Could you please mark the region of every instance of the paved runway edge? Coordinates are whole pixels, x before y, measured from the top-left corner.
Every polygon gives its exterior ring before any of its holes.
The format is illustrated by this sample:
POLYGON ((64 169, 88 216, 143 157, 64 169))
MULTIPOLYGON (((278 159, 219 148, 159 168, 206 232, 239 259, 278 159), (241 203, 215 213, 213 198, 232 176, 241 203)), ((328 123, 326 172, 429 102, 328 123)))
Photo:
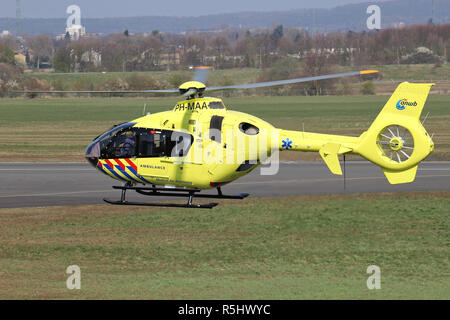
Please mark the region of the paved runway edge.
MULTIPOLYGON (((347 177, 345 190, 343 177, 331 175, 325 164, 318 162, 280 162, 279 172, 275 175, 269 176, 260 175, 260 169, 256 170, 247 176, 224 187, 224 192, 231 193, 247 192, 254 196, 272 196, 314 194, 329 194, 414 191, 450 190, 450 162, 439 162, 435 161, 423 162, 419 167, 416 181, 410 184, 398 185, 390 185, 386 180, 380 168, 366 161, 347 161, 346 166, 347 177)), ((119 183, 99 173, 87 163, 32 163, 22 162, 20 163, 0 163, 0 173, 2 180, 0 187, 0 208, 38 207, 51 206, 101 204, 104 197, 113 198, 119 197, 119 191, 114 190, 110 187, 119 183)), ((130 192, 130 200, 135 199, 142 201, 143 197, 130 192)), ((145 202, 153 200, 144 198, 145 202)))

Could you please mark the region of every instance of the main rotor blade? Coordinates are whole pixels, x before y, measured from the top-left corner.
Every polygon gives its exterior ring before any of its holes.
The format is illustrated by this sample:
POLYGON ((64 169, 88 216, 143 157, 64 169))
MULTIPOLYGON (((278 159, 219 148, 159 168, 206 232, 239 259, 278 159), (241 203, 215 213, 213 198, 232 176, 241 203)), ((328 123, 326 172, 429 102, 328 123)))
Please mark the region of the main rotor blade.
POLYGON ((376 73, 379 71, 377 70, 364 70, 362 71, 349 72, 343 73, 326 75, 309 77, 292 79, 275 81, 247 84, 216 87, 207 87, 205 91, 227 90, 230 89, 247 89, 267 87, 283 85, 292 84, 311 81, 328 79, 344 77, 358 75, 362 75, 376 73))
POLYGON ((206 84, 207 79, 209 74, 212 70, 214 68, 207 66, 200 66, 195 68, 195 74, 193 78, 193 81, 202 82, 200 83, 206 84))
POLYGON ((28 93, 40 93, 44 94, 57 93, 75 93, 96 94, 115 94, 119 93, 122 94, 143 93, 179 93, 179 89, 168 89, 166 90, 133 90, 111 91, 37 91, 33 90, 27 91, 10 91, 13 93, 27 94, 28 93))

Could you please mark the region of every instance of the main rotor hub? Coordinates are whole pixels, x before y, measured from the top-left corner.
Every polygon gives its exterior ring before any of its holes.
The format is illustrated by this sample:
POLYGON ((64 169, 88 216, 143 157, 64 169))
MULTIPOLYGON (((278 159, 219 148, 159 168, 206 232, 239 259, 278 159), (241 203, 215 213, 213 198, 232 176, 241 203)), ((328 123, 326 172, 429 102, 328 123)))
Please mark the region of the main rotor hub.
POLYGON ((190 98, 194 98, 197 94, 200 98, 202 96, 204 91, 205 91, 206 87, 202 82, 196 81, 189 81, 180 85, 179 88, 180 94, 188 96, 190 98))

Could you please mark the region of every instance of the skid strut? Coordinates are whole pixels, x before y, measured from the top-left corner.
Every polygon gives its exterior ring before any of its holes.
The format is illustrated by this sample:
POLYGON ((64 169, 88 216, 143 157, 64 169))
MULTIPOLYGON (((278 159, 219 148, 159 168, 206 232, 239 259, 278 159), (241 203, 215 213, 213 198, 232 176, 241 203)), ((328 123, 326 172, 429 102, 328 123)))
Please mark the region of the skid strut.
POLYGON ((199 208, 210 209, 218 205, 218 203, 198 204, 193 204, 194 197, 197 198, 224 199, 243 199, 249 196, 249 194, 245 193, 234 195, 224 195, 219 187, 217 187, 218 195, 210 194, 197 194, 202 190, 198 189, 170 188, 157 187, 154 185, 151 187, 138 187, 127 184, 123 186, 113 186, 113 189, 121 190, 121 197, 119 201, 115 201, 107 199, 103 200, 109 204, 118 205, 143 206, 167 207, 190 208, 199 208), (154 203, 132 202, 126 201, 126 190, 133 190, 142 195, 148 196, 171 197, 187 197, 188 199, 187 204, 169 203, 154 203))

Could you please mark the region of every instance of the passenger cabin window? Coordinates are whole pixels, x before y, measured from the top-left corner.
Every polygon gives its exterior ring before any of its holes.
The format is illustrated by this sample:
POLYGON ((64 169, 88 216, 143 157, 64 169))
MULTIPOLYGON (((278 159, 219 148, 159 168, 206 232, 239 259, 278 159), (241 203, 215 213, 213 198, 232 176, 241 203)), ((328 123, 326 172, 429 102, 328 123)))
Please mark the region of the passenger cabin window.
POLYGON ((186 133, 167 130, 154 130, 141 128, 137 128, 139 145, 138 148, 138 157, 177 157, 186 156, 189 151, 194 139, 192 135, 186 133))
POLYGON ((221 137, 222 123, 224 118, 220 116, 212 116, 211 119, 210 124, 209 135, 210 139, 219 143, 221 142, 221 137))
POLYGON ((242 133, 249 135, 257 135, 259 132, 259 128, 249 123, 243 122, 239 124, 239 128, 242 133))
POLYGON ((138 129, 139 142, 139 146, 137 156, 140 157, 167 157, 167 151, 165 147, 165 140, 167 137, 165 131, 147 130, 138 129))

